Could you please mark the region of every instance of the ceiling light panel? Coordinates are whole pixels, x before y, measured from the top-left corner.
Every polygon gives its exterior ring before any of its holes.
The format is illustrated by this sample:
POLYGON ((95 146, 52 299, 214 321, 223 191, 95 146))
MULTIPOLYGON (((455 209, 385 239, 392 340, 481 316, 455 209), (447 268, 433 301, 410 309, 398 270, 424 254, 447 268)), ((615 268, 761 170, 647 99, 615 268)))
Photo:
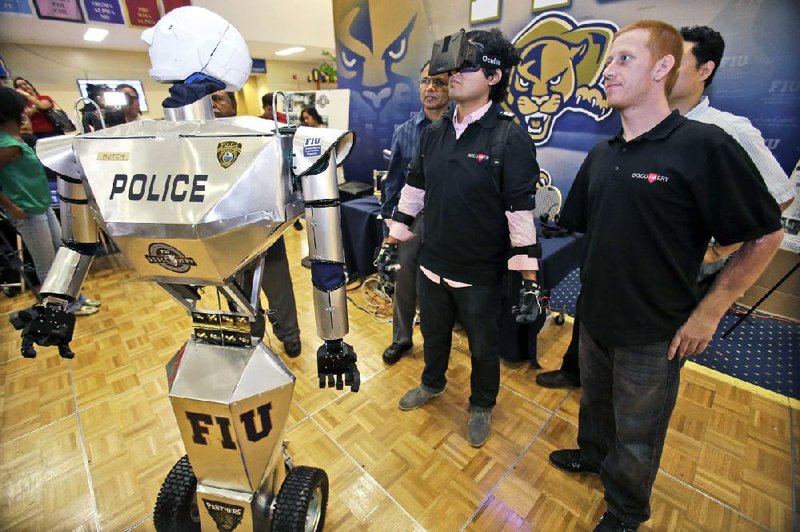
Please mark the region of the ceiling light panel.
POLYGON ((276 55, 281 56, 286 56, 291 55, 302 52, 306 50, 306 48, 302 47, 291 47, 275 52, 276 55))
POLYGON ((84 35, 83 39, 86 41, 96 42, 100 42, 104 40, 110 31, 105 29, 95 28, 88 28, 84 35))

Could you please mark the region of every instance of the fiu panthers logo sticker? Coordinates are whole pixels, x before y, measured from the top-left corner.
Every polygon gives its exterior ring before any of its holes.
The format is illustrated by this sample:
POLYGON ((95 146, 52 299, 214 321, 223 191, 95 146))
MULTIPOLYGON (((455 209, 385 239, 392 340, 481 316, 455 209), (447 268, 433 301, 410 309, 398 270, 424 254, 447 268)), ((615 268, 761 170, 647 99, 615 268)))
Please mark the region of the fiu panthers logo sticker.
POLYGON ((229 532, 234 530, 242 521, 244 514, 244 507, 205 499, 202 499, 203 503, 217 526, 217 529, 222 532, 229 532))
POLYGON ((234 141, 223 141, 218 144, 217 149, 217 159, 221 166, 225 169, 229 168, 233 164, 234 164, 241 152, 242 144, 234 141))
POLYGON ((593 117, 595 121, 601 121, 611 113, 604 89, 600 83, 605 57, 618 26, 609 21, 589 21, 578 23, 570 16, 561 12, 547 12, 533 20, 515 36, 512 42, 521 55, 521 63, 512 69, 510 77, 509 93, 503 107, 515 114, 537 146, 545 144, 550 138, 558 118, 567 111, 579 112, 593 117))
POLYGON ((186 256, 178 249, 164 243, 153 243, 149 245, 148 252, 145 256, 146 260, 152 264, 156 264, 166 269, 175 273, 187 273, 192 267, 197 265, 194 259, 186 256))

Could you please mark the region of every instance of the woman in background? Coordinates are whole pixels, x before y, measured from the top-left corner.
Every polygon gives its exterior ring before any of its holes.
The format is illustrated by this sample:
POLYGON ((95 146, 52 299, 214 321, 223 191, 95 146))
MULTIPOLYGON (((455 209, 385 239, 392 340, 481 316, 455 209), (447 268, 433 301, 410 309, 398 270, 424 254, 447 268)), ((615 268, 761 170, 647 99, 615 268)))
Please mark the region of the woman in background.
POLYGON ((55 103, 53 99, 45 95, 40 95, 31 83, 20 77, 14 78, 14 86, 17 92, 25 98, 26 104, 34 135, 37 139, 54 136, 62 134, 46 116, 45 111, 54 107, 55 103))
POLYGON ((301 121, 305 126, 310 127, 324 127, 324 123, 321 117, 315 107, 311 106, 312 107, 307 107, 302 110, 300 115, 301 121))
MULTIPOLYGON (((31 256, 40 284, 46 278, 62 240, 61 228, 51 206, 51 194, 44 168, 32 148, 21 139, 21 127, 27 103, 19 92, 6 87, 0 87, 0 205, 22 239, 31 256)), ((82 294, 67 310, 77 315, 88 315, 97 312, 100 302, 84 298, 82 294)))

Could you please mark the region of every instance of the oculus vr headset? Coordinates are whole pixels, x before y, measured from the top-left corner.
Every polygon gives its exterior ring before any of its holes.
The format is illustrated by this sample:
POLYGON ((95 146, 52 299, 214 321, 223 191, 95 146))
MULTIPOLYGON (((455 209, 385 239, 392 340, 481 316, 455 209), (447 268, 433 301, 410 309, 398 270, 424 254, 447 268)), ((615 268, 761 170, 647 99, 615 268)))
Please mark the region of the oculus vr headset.
POLYGON ((486 53, 482 44, 468 41, 465 30, 461 29, 460 31, 435 42, 433 48, 429 69, 429 76, 453 71, 464 72, 474 72, 482 68, 493 69, 502 69, 502 61, 497 57, 486 53))

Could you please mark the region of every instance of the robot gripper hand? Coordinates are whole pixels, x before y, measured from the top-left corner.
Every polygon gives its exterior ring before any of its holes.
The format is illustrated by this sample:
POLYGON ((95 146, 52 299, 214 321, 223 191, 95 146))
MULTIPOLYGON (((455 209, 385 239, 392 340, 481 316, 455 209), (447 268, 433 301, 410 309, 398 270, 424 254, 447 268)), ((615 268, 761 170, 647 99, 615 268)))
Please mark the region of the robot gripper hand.
POLYGON ((540 314, 546 309, 547 301, 542 295, 541 290, 536 281, 524 279, 522 282, 522 286, 519 292, 520 296, 519 305, 512 308, 512 313, 515 317, 516 322, 522 324, 530 324, 536 321, 540 314))
POLYGON ((356 364, 357 356, 352 347, 341 339, 335 340, 326 340, 324 344, 317 349, 317 363, 320 388, 335 387, 339 390, 343 390, 343 385, 349 386, 353 392, 358 392, 360 385, 360 374, 356 364))
POLYGON ((385 282, 393 283, 395 279, 395 273, 400 267, 398 260, 398 243, 384 243, 379 249, 374 264, 381 279, 385 282))
POLYGON ((69 342, 72 340, 75 322, 75 315, 67 312, 59 305, 36 304, 29 309, 13 313, 9 320, 16 330, 22 330, 22 340, 21 353, 23 357, 33 358, 37 355, 33 344, 43 346, 58 346, 59 355, 63 358, 70 359, 74 358, 74 353, 69 346, 69 342))

